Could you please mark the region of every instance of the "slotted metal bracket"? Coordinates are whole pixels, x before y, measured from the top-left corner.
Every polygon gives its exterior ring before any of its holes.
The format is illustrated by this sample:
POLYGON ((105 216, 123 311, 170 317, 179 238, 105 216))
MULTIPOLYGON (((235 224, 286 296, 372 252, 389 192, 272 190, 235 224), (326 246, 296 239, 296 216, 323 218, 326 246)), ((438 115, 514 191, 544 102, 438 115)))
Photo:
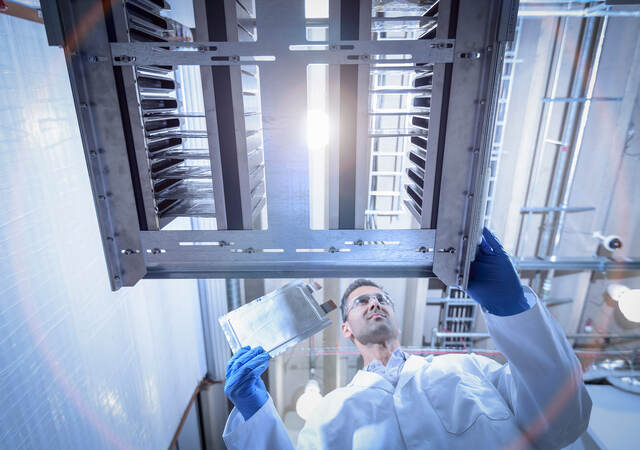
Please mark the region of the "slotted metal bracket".
MULTIPOLYGON (((470 263, 480 234, 493 106, 503 46, 498 38, 500 23, 512 16, 513 2, 483 2, 471 0, 440 0, 437 15, 424 20, 437 25, 435 36, 413 41, 367 40, 368 29, 358 31, 359 40, 334 39, 341 35, 330 29, 328 42, 307 42, 303 0, 263 0, 256 2, 255 23, 258 39, 254 42, 237 42, 230 32, 217 42, 129 42, 123 25, 109 26, 110 15, 122 13, 122 4, 106 12, 101 0, 56 1, 64 44, 113 289, 134 285, 140 278, 273 277, 348 277, 355 276, 424 277, 437 276, 447 284, 465 287, 470 263), (333 67, 361 66, 356 82, 360 119, 354 114, 356 126, 343 129, 358 136, 345 140, 360 160, 358 167, 369 167, 363 155, 369 155, 368 140, 388 135, 410 138, 427 134, 426 161, 418 230, 310 230, 309 221, 308 149, 306 141, 307 65, 328 64, 333 67), (156 169, 148 158, 149 131, 135 114, 141 101, 133 86, 138 67, 174 67, 178 65, 202 66, 207 130, 176 132, 176 136, 209 139, 205 149, 170 148, 163 155, 170 160, 207 159, 210 166, 169 166, 156 169), (383 130, 365 130, 362 109, 369 91, 368 71, 400 67, 422 71, 426 64, 433 67, 428 131, 402 130, 393 133, 383 130), (247 143, 232 138, 244 132, 238 77, 241 65, 259 67, 264 170, 268 230, 251 230, 253 205, 248 205, 247 143), (220 228, 239 228, 235 230, 162 231, 168 219, 160 217, 155 203, 167 200, 154 183, 155 174, 200 180, 187 186, 173 186, 172 195, 197 195, 197 201, 207 201, 207 218, 220 214, 220 228), (224 110, 223 85, 232 90, 230 111, 224 110), (92 27, 81 27, 84 17, 92 17, 92 27), (221 120, 221 114, 233 114, 234 120, 221 120), (230 76, 214 78, 223 72, 230 76), (231 190, 241 192, 232 198, 231 190)), ((353 228, 363 227, 365 202, 355 201, 341 206, 340 216, 353 217, 353 228)), ((225 0, 223 17, 214 24, 232 29, 239 18, 230 8, 238 7, 233 1, 225 0)), ((338 183, 355 191, 344 194, 362 198, 368 173, 361 173, 354 183, 338 183)), ((359 17, 359 23, 369 27, 380 19, 359 17)), ((213 10, 206 8, 207 26, 213 26, 213 10)), ((185 202, 182 216, 199 210, 185 202)), ((338 179, 353 175, 333 166, 339 172, 338 179)), ((205 29, 202 35, 209 39, 218 35, 205 29)))

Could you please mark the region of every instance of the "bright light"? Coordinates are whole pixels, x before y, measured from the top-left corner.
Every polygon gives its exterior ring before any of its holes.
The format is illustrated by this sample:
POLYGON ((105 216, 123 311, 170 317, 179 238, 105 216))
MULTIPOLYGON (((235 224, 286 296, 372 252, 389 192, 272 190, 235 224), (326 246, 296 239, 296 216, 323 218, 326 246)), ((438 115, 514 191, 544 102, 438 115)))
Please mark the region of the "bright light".
POLYGON ((620 310, 625 317, 629 320, 633 322, 640 322, 640 289, 628 289, 622 296, 618 303, 620 310))
POLYGON ((619 284, 612 284, 607 287, 607 292, 612 299, 618 302, 618 305, 625 318, 631 321, 640 323, 640 289, 631 289, 626 286, 619 284))
POLYGON ((307 114, 307 132, 308 148, 310 149, 317 150, 323 148, 328 144, 329 134, 329 121, 328 117, 324 112, 317 110, 309 110, 307 114))
POLYGON ((307 383, 303 394, 298 399, 296 403, 296 412, 303 420, 307 421, 317 407, 323 397, 320 392, 320 386, 316 380, 311 379, 307 383))

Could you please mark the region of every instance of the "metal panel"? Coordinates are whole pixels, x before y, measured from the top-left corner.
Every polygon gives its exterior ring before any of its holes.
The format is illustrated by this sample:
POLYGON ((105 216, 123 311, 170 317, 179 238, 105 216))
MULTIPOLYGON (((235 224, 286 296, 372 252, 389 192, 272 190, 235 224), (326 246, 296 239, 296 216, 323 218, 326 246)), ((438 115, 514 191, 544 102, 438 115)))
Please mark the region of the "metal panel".
MULTIPOLYGON (((281 230, 295 228, 309 229, 308 161, 306 135, 306 64, 287 55, 280 63, 261 66, 261 80, 264 147, 267 198, 268 228, 272 230, 281 230)), ((305 41, 304 3, 284 0, 260 1, 256 6, 256 17, 260 42, 267 42, 286 48, 287 43, 305 41)))
POLYGON ((64 49, 90 177, 112 289, 133 285, 146 273, 139 234, 140 226, 129 164, 129 158, 114 75, 109 58, 110 53, 108 37, 100 0, 59 4, 59 12, 66 38, 64 49), (86 17, 97 18, 91 27, 81 26, 77 19, 86 17))
MULTIPOLYGON (((208 126, 217 130, 217 141, 209 140, 211 159, 216 167, 213 182, 217 207, 218 219, 217 224, 220 229, 240 229, 251 228, 252 222, 251 193, 248 179, 249 175, 242 89, 241 66, 229 66, 201 67, 206 115, 208 126), (225 113, 217 114, 217 110, 225 113)), ((238 22, 235 0, 227 0, 216 2, 208 2, 200 0, 195 3, 196 28, 199 39, 238 42, 238 22)))
POLYGON ((452 66, 451 83, 451 93, 449 97, 437 220, 436 249, 444 251, 436 253, 434 260, 434 271, 439 278, 448 285, 459 285, 465 289, 470 262, 475 256, 476 244, 480 236, 485 182, 490 150, 489 144, 491 117, 498 65, 502 52, 497 48, 496 33, 498 18, 498 2, 482 2, 463 0, 459 4, 456 32, 455 59, 452 66))

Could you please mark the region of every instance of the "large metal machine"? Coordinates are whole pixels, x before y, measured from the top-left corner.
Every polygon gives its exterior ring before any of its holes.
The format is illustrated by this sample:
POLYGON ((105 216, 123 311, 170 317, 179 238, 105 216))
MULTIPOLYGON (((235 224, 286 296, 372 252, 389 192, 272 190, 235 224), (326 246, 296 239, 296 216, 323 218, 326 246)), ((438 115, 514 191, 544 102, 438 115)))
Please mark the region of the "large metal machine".
POLYGON ((506 42, 513 38, 518 2, 506 0, 449 0, 407 3, 420 6, 420 15, 387 14, 382 1, 330 0, 328 18, 306 19, 304 0, 194 0, 196 27, 191 30, 161 14, 168 5, 162 0, 53 0, 41 2, 49 43, 64 47, 112 288, 133 285, 142 278, 348 277, 352 276, 439 277, 445 284, 465 286, 482 224, 495 102, 506 42), (328 64, 328 102, 330 119, 328 229, 311 229, 309 218, 309 151, 306 140, 307 70, 313 64, 328 64), (412 229, 367 229, 372 179, 377 176, 403 179, 402 203, 416 218, 412 229), (407 167, 394 172, 377 170, 377 159, 395 156, 378 149, 375 140, 391 138, 407 140, 399 152, 407 167), (199 66, 198 102, 186 97, 175 73, 180 66, 199 66), (175 217, 215 217, 215 229, 163 230, 175 217), (409 105, 395 110, 376 108, 372 98, 386 94, 409 95, 409 105), (410 74, 410 86, 380 86, 372 82, 377 75, 393 71, 410 74), (412 28, 404 39, 386 38, 384 24, 412 28), (388 117, 402 117, 395 129, 382 126, 388 117), (310 40, 310 28, 320 30, 321 40, 310 40), (204 106, 202 112, 188 109, 194 103, 204 106))

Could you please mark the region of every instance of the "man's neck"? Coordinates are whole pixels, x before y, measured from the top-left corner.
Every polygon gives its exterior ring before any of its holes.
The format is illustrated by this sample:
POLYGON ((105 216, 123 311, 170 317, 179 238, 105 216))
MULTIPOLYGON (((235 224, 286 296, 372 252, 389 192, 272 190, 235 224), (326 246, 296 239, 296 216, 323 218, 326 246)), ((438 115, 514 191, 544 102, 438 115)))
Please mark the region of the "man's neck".
POLYGON ((394 351, 400 347, 398 339, 394 337, 394 339, 381 343, 363 344, 357 341, 355 343, 363 358, 364 362, 364 367, 368 366, 372 361, 377 360, 386 366, 394 351))

